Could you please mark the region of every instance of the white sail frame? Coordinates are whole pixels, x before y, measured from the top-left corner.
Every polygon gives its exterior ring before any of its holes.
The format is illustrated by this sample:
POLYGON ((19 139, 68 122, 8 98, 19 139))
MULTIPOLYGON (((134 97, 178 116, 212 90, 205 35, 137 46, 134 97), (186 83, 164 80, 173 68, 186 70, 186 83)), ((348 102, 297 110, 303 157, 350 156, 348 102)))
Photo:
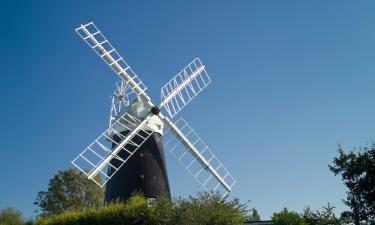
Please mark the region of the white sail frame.
POLYGON ((201 61, 197 56, 194 60, 185 67, 176 75, 161 88, 161 102, 160 107, 164 107, 170 116, 172 118, 179 112, 193 99, 204 89, 212 82, 211 79, 207 73, 204 66, 201 61))
POLYGON ((169 133, 174 135, 169 135, 165 132, 166 139, 164 142, 165 147, 167 148, 172 155, 193 177, 197 182, 201 184, 206 191, 214 193, 219 192, 223 198, 226 197, 236 182, 236 180, 214 153, 210 149, 201 138, 185 120, 181 117, 173 124, 169 119, 165 118, 165 123, 169 129, 169 133))
POLYGON ((136 94, 141 96, 145 99, 150 100, 149 96, 144 92, 148 89, 144 84, 123 58, 111 44, 109 41, 97 27, 93 22, 91 22, 85 25, 82 25, 75 30, 76 32, 90 47, 95 52, 103 59, 109 67, 125 81, 136 94))
POLYGON ((153 115, 148 116, 142 121, 127 113, 126 113, 118 119, 107 129, 86 148, 72 161, 72 164, 85 174, 87 177, 96 183, 102 188, 112 177, 135 153, 144 142, 152 135, 153 131, 142 130, 142 128, 153 115), (126 134, 120 133, 119 130, 127 130, 130 131, 126 134), (118 161, 117 166, 110 162, 114 159, 118 161), (121 138, 121 141, 116 141, 114 137, 115 135, 121 138), (112 136, 108 135, 112 133, 112 136), (136 141, 134 137, 136 137, 136 141))

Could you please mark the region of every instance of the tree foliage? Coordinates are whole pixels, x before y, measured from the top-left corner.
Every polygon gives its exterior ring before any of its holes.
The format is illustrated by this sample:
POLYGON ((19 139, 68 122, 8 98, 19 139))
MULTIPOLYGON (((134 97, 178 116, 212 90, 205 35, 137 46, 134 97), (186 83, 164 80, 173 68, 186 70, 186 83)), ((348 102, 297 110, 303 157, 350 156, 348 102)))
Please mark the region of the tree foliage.
POLYGON ((103 203, 103 191, 93 182, 85 177, 84 174, 76 169, 67 169, 69 170, 59 171, 49 182, 47 191, 39 191, 36 200, 34 203, 35 205, 39 206, 41 212, 41 216, 45 216, 49 215, 58 214, 68 210, 80 209, 103 203))
POLYGON ((288 210, 287 208, 284 208, 281 212, 273 214, 272 219, 274 225, 307 225, 298 213, 289 211, 288 210))
POLYGON ((191 197, 187 199, 174 199, 173 201, 166 199, 158 198, 150 202, 142 196, 138 195, 133 196, 126 203, 116 202, 103 206, 94 206, 81 210, 70 210, 60 214, 47 217, 41 217, 36 220, 36 225, 100 225, 106 224, 117 225, 126 225, 130 224, 137 225, 178 225, 243 225, 246 217, 247 208, 236 199, 229 201, 225 201, 217 202, 221 198, 215 195, 201 194, 196 197, 191 197))
POLYGON ((343 201, 351 210, 342 213, 342 218, 357 225, 364 224, 375 224, 375 147, 374 143, 369 147, 362 147, 359 152, 356 153, 352 151, 346 154, 340 145, 338 149, 339 156, 333 160, 333 164, 329 166, 330 170, 336 175, 341 175, 343 181, 348 189, 347 194, 347 198, 343 201))
POLYGON ((309 207, 305 208, 301 216, 307 225, 340 225, 342 224, 340 219, 336 217, 335 213, 333 211, 335 207, 334 207, 329 204, 326 205, 328 206, 324 206, 322 211, 321 212, 318 210, 314 211, 309 207))
POLYGON ((249 215, 247 220, 250 221, 260 221, 261 219, 261 218, 258 212, 254 207, 252 210, 251 208, 251 214, 249 215))
POLYGON ((24 221, 22 217, 22 213, 19 211, 15 209, 11 208, 6 208, 0 211, 0 225, 23 225, 24 223, 24 221))
POLYGON ((200 194, 196 197, 191 197, 191 196, 187 199, 181 199, 181 198, 173 200, 174 209, 176 213, 176 222, 171 224, 201 225, 222 224, 244 224, 247 212, 247 205, 240 203, 239 199, 235 199, 230 201, 220 201, 221 196, 217 195, 213 195, 206 192, 200 194))

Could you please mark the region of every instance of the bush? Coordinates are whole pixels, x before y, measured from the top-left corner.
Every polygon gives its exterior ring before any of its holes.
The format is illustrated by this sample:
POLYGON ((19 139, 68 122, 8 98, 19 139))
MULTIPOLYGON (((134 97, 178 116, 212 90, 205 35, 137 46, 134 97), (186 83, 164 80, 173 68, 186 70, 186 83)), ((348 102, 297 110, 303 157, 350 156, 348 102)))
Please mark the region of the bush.
POLYGON ((195 198, 191 197, 188 199, 178 199, 174 201, 174 205, 176 213, 176 221, 172 224, 195 225, 210 225, 214 224, 223 225, 232 225, 239 224, 243 225, 246 218, 247 209, 245 205, 240 203, 238 199, 235 199, 231 201, 220 201, 220 197, 216 195, 211 195, 207 193, 202 193, 195 198))
POLYGON ((312 211, 310 207, 305 208, 301 216, 307 225, 341 225, 342 223, 340 219, 336 217, 335 213, 333 211, 335 207, 333 207, 329 204, 326 205, 328 206, 324 206, 322 211, 316 210, 317 211, 312 211))
POLYGON ((277 213, 274 213, 272 219, 274 225, 307 225, 297 212, 289 212, 286 207, 281 212, 277 213))
POLYGON ((23 225, 24 223, 23 219, 22 218, 22 213, 19 211, 15 209, 11 208, 6 208, 0 211, 0 225, 23 225))
POLYGON ((36 225, 104 225, 108 224, 115 225, 126 225, 130 224, 135 225, 173 225, 177 224, 182 225, 243 225, 246 217, 246 206, 240 203, 238 199, 230 201, 225 201, 219 202, 220 198, 216 195, 211 195, 206 193, 198 195, 198 197, 190 197, 187 199, 176 199, 172 201, 165 199, 159 199, 149 202, 142 195, 136 195, 132 197, 125 203, 118 202, 103 206, 95 206, 81 210, 71 210, 60 214, 47 217, 39 217, 36 222, 36 225))

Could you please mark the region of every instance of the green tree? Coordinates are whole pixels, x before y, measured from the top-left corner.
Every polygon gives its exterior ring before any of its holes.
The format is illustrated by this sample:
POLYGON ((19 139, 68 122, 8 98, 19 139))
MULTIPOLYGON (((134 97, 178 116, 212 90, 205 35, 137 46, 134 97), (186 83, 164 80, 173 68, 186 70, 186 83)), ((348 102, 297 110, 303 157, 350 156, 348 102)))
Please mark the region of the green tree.
POLYGON ((81 209, 89 206, 98 205, 103 203, 103 198, 104 194, 100 187, 90 180, 86 178, 84 174, 76 169, 67 169, 69 170, 59 171, 49 182, 47 191, 42 191, 38 192, 36 200, 34 203, 35 205, 39 206, 41 212, 40 216, 46 216, 61 213, 67 210, 77 209, 81 209))
POLYGON ((341 175, 343 181, 348 189, 347 193, 347 197, 344 203, 352 210, 343 212, 341 216, 345 221, 353 223, 357 225, 366 224, 375 224, 375 144, 370 145, 372 146, 360 148, 359 152, 350 151, 349 153, 345 153, 341 146, 338 147, 339 156, 333 160, 333 164, 329 166, 330 170, 336 175, 341 175))
POLYGON ((335 207, 331 206, 328 202, 327 206, 324 206, 322 211, 321 212, 317 210, 316 211, 312 211, 310 207, 305 208, 302 214, 301 215, 306 224, 311 225, 340 225, 342 224, 339 218, 337 218, 333 211, 335 207))
POLYGON ((173 203, 170 199, 162 198, 157 198, 149 204, 151 211, 152 217, 151 215, 152 219, 149 223, 149 224, 168 225, 174 225, 176 222, 176 215, 175 208, 173 203))
POLYGON ((15 209, 11 208, 6 208, 0 211, 0 225, 23 225, 24 223, 24 221, 22 217, 22 213, 19 211, 15 209))
POLYGON ((205 192, 200 194, 196 197, 191 196, 187 199, 177 199, 173 201, 174 206, 176 215, 176 224, 197 225, 227 224, 229 225, 234 224, 244 224, 248 210, 246 204, 240 203, 238 198, 231 200, 220 200, 221 196, 205 192))
POLYGON ((297 212, 291 212, 286 208, 284 208, 281 212, 273 214, 272 219, 274 225, 307 225, 297 212))
POLYGON ((251 213, 248 218, 248 221, 260 221, 261 219, 261 218, 258 212, 254 207, 251 211, 251 213))

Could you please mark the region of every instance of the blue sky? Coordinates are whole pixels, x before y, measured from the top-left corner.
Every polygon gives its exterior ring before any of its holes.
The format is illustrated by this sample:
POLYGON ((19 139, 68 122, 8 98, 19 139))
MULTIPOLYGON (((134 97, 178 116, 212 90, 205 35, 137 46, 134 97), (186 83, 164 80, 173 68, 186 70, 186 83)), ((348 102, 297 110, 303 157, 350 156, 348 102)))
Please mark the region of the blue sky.
MULTIPOLYGON (((262 218, 267 219, 285 206, 299 212, 305 207, 319 208, 329 202, 336 207, 337 213, 345 209, 341 199, 345 197, 345 189, 339 178, 333 176, 328 167, 336 153, 338 143, 348 150, 364 145, 373 140, 374 90, 375 28, 374 2, 370 1, 192 1, 142 1, 2 1, 0 12, 0 128, 0 167, 1 173, 0 208, 10 206, 20 209, 28 218, 34 216, 33 202, 38 191, 47 189, 48 180, 59 170, 70 167, 70 160, 106 127, 108 117, 110 98, 117 77, 88 47, 73 31, 79 24, 94 21, 149 88, 149 95, 158 102, 161 87, 173 75, 196 56, 200 56, 213 80, 212 84, 181 113, 239 180, 232 193, 259 210, 262 218)), ((186 196, 202 190, 167 152, 167 164, 173 196, 186 196)))

